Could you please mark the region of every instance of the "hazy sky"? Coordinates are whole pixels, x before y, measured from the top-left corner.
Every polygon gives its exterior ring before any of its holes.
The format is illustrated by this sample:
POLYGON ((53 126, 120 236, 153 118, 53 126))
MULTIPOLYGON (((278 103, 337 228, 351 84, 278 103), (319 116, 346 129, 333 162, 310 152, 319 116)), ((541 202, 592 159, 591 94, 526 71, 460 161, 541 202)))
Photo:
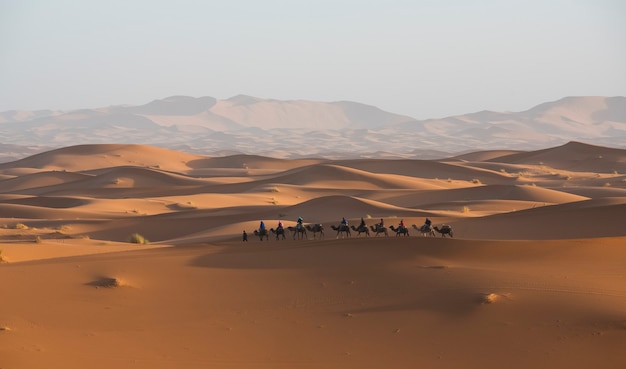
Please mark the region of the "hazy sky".
POLYGON ((539 0, 501 1, 439 0, 224 0, 216 1, 104 0, 0 0, 0 111, 15 109, 62 109, 91 108, 123 104, 139 105, 172 95, 211 96, 222 99, 241 94, 265 98, 328 101, 349 100, 373 105, 385 110, 424 119, 485 110, 522 111, 540 103, 574 95, 626 96, 626 0, 539 0))

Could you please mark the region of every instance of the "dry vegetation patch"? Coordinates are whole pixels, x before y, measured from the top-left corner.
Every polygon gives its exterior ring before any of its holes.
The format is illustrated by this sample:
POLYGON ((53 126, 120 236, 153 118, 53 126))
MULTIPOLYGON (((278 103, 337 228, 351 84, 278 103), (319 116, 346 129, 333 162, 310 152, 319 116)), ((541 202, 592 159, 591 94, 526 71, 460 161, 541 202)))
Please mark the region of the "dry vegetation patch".
POLYGON ((93 281, 88 283, 88 285, 96 287, 114 288, 116 287, 129 286, 126 282, 118 278, 112 277, 100 277, 93 281))

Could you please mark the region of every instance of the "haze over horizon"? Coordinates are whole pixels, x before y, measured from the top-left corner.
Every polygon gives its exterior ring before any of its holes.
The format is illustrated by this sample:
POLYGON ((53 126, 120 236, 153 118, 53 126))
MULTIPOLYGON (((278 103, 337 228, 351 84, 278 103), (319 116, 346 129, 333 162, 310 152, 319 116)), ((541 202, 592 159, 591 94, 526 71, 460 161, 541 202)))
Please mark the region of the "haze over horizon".
POLYGON ((283 100, 354 101, 418 119, 437 118, 485 110, 502 111, 523 111, 541 103, 569 96, 626 96, 626 3, 613 0, 592 1, 510 2, 483 1, 477 4, 451 0, 434 2, 393 0, 363 3, 350 0, 331 1, 272 1, 260 3, 247 0, 223 2, 182 1, 177 3, 138 1, 85 2, 28 0, 20 1, 0 1, 0 111, 49 109, 68 110, 126 104, 140 105, 172 95, 209 96, 224 99, 241 94, 283 100))

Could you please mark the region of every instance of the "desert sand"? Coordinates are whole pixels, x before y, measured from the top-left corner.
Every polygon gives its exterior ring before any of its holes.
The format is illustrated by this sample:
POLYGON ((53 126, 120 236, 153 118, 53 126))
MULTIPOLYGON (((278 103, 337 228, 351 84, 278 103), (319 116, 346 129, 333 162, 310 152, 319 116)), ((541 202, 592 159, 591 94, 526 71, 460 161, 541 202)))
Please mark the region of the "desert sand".
POLYGON ((258 156, 207 157, 143 145, 83 145, 54 150, 0 165, 0 368, 522 368, 626 368, 626 151, 572 142, 562 146, 536 151, 478 152, 443 160, 321 159, 284 160, 258 156), (273 230, 280 219, 292 228, 300 215, 306 225, 323 224, 324 234, 307 232, 306 238, 255 237, 261 219, 273 230), (369 227, 384 219, 385 225, 397 227, 401 220, 408 226, 409 236, 351 232, 350 238, 331 229, 345 216, 353 227, 363 219, 369 227), (454 237, 424 236, 417 229, 427 217, 438 227, 451 225, 454 237), (150 241, 145 243, 129 242, 134 233, 150 241), (241 241, 245 229, 249 241, 241 241))

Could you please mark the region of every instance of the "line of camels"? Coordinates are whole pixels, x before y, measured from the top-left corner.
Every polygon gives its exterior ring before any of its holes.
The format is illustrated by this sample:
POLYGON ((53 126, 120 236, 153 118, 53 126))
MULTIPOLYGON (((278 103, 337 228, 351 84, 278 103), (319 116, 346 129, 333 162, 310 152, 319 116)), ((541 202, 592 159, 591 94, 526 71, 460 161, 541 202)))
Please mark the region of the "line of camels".
MULTIPOLYGON (((290 226, 285 228, 254 230, 254 235, 262 241, 265 239, 269 241, 270 233, 278 240, 282 239, 285 240, 287 231, 291 233, 293 239, 308 239, 307 231, 312 233, 315 240, 319 235, 320 239, 324 237, 324 228, 322 224, 309 224, 302 227, 296 227, 290 226)), ((380 235, 389 236, 388 229, 396 234, 396 236, 410 236, 408 227, 399 227, 397 228, 392 225, 388 228, 379 224, 367 226, 359 226, 359 227, 344 225, 330 225, 331 229, 336 232, 336 237, 351 237, 353 231, 359 236, 363 233, 368 237, 370 236, 370 230, 376 238, 380 235)), ((443 237, 448 236, 453 238, 453 230, 451 226, 445 224, 440 227, 423 225, 419 227, 413 223, 412 228, 424 236, 435 237, 437 232, 443 237)))

